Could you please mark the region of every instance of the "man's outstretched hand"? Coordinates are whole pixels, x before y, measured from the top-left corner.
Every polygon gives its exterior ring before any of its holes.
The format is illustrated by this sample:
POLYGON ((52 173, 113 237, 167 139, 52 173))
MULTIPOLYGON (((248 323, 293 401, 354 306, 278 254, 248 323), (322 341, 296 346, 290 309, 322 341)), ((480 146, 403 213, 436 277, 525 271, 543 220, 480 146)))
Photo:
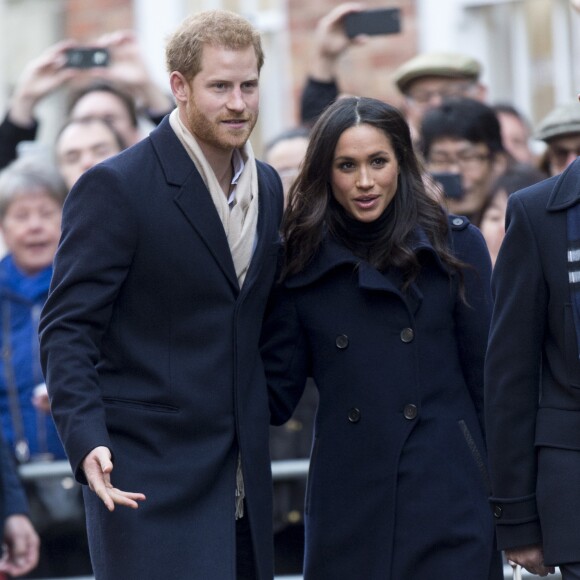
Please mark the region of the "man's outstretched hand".
POLYGON ((115 504, 137 509, 138 502, 146 500, 145 494, 140 493, 122 491, 112 486, 110 477, 113 467, 110 450, 107 447, 101 446, 92 450, 84 459, 82 466, 90 488, 103 502, 109 511, 115 510, 115 504))

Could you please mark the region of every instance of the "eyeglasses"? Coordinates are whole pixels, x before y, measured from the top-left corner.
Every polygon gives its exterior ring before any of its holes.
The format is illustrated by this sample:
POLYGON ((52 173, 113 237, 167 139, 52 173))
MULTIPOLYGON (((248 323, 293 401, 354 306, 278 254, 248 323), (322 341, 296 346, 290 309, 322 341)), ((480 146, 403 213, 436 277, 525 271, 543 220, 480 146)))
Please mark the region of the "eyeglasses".
POLYGON ((450 167, 458 167, 462 170, 468 170, 479 169, 492 158, 492 154, 487 152, 487 154, 471 152, 459 152, 456 156, 452 157, 445 154, 436 153, 427 160, 430 170, 435 172, 444 171, 448 171, 450 167))
POLYGON ((437 101, 443 101, 450 98, 453 98, 469 96, 474 88, 476 87, 476 83, 472 82, 467 82, 463 83, 456 83, 447 87, 443 87, 437 90, 420 90, 412 91, 406 95, 406 99, 411 102, 420 105, 426 105, 437 99, 437 101))

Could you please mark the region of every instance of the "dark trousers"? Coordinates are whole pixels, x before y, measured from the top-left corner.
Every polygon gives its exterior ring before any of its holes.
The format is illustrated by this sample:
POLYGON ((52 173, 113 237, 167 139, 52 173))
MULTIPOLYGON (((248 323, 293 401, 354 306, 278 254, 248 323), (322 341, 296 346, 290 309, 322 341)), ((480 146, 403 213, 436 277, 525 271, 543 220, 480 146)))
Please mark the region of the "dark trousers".
POLYGON ((561 565, 559 566, 562 576, 562 580, 580 580, 580 563, 572 563, 570 564, 561 565))
POLYGON ((236 520, 236 554, 237 580, 257 580, 257 575, 253 551, 253 547, 248 514, 246 508, 244 516, 240 519, 236 520))

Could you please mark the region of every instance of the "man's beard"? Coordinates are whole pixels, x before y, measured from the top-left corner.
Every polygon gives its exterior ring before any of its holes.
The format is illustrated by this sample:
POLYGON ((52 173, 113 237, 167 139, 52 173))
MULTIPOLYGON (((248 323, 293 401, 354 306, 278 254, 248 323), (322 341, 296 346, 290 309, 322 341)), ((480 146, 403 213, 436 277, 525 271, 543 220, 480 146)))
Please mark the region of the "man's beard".
POLYGON ((219 149, 229 150, 243 147, 249 138, 257 120, 257 114, 246 112, 240 115, 233 113, 219 118, 214 121, 210 120, 202 113, 198 109, 195 102, 191 102, 187 112, 188 127, 191 133, 199 140, 207 144, 219 149), (245 125, 243 129, 229 132, 227 123, 222 122, 222 118, 232 121, 238 120, 245 121, 245 125))

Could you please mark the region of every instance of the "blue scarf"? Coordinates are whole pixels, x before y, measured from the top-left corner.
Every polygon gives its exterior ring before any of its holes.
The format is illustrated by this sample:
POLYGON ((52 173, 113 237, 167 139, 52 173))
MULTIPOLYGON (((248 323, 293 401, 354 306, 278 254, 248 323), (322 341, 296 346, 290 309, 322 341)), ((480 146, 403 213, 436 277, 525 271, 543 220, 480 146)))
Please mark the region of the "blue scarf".
POLYGON ((572 302, 574 322, 576 331, 578 350, 578 356, 580 360, 580 203, 578 203, 567 210, 567 243, 568 247, 567 254, 570 294, 572 302))

